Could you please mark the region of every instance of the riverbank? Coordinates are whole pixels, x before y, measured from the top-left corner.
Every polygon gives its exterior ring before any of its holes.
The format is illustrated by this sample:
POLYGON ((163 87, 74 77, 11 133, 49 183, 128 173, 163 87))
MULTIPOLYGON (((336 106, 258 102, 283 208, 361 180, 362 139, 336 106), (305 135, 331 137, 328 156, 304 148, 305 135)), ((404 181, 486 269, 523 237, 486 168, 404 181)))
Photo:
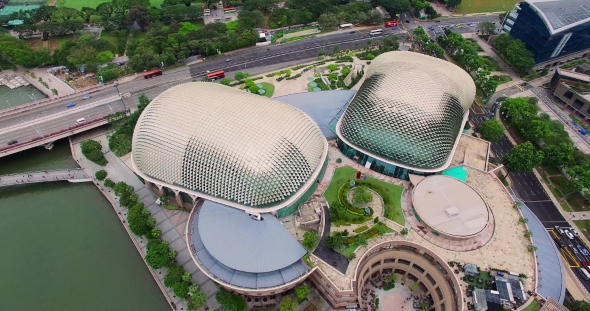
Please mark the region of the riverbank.
POLYGON ((168 242, 173 249, 177 251, 176 262, 192 275, 191 282, 200 286, 202 292, 207 294, 207 307, 216 308, 220 306, 215 299, 215 294, 218 290, 217 285, 203 274, 192 260, 185 239, 185 234, 189 213, 182 210, 167 210, 154 203, 156 199, 151 192, 137 177, 127 164, 108 150, 108 143, 106 137, 106 132, 103 128, 77 135, 70 139, 70 146, 73 158, 86 173, 93 178, 93 182, 103 195, 110 203, 141 256, 161 291, 173 310, 187 310, 186 301, 175 296, 171 289, 165 288, 163 281, 168 268, 153 269, 146 264, 145 260, 147 241, 132 234, 126 222, 127 208, 120 206, 117 198, 112 190, 105 187, 93 177, 98 170, 105 169, 110 179, 115 183, 122 181, 134 187, 134 191, 138 194, 139 199, 151 213, 151 217, 156 219, 156 227, 162 230, 162 239, 168 242), (93 139, 101 142, 105 156, 109 162, 105 167, 101 167, 84 158, 81 153, 80 142, 88 139, 93 139))

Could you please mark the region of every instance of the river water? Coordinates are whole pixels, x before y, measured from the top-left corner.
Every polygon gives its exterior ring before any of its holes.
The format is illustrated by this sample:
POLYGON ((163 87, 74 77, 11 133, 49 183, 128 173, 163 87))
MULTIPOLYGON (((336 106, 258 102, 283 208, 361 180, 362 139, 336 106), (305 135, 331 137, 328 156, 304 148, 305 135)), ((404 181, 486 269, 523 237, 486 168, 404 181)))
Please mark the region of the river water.
MULTIPOLYGON (((50 183, 0 188, 0 310, 42 310, 46 311, 61 310, 170 310, 163 296, 109 203, 92 183, 49 182, 50 183)), ((57 141, 53 151, 37 148, 0 159, 0 175, 4 174, 31 171, 70 168, 77 168, 71 157, 67 140, 57 141)))

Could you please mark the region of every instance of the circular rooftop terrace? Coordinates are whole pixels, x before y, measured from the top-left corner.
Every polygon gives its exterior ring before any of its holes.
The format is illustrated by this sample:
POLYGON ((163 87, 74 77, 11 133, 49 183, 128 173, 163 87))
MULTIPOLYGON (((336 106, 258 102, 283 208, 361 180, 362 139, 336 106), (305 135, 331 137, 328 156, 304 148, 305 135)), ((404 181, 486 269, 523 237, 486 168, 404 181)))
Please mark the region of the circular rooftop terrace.
POLYGON ((487 227, 490 214, 487 205, 481 196, 472 188, 468 185, 454 178, 441 175, 434 175, 421 180, 414 188, 412 194, 413 205, 416 212, 424 223, 440 234, 456 238, 469 238, 483 231, 487 227))

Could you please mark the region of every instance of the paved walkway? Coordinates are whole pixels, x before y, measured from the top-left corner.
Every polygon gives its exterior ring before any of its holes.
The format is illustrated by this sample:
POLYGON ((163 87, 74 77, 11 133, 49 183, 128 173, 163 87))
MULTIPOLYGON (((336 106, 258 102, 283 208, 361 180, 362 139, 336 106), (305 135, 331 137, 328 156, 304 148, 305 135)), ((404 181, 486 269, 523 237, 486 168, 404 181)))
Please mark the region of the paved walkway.
MULTIPOLYGON (((134 187, 139 199, 151 213, 151 217, 157 219, 156 227, 162 230, 162 239, 170 243, 171 248, 177 251, 176 262, 192 275, 191 283, 199 285, 201 289, 208 297, 206 305, 213 308, 220 308, 215 298, 215 294, 218 290, 218 286, 202 272, 198 268, 191 258, 185 239, 185 231, 189 213, 183 210, 177 210, 173 211, 164 209, 155 203, 156 199, 153 193, 140 181, 132 170, 120 159, 111 152, 106 153, 105 156, 109 162, 105 167, 100 167, 81 156, 80 141, 91 138, 87 135, 76 137, 73 142, 72 149, 74 157, 79 164, 89 175, 93 176, 96 171, 103 169, 108 172, 108 177, 115 182, 123 181, 134 187)), ((177 310, 187 310, 186 301, 175 296, 171 289, 164 288, 163 280, 168 268, 154 269, 148 268, 157 281, 159 287, 165 291, 167 300, 175 304, 177 310)), ((99 189, 111 203, 127 229, 126 217, 128 209, 119 205, 118 200, 113 191, 94 181, 99 189)), ((147 252, 147 241, 140 237, 135 236, 128 231, 143 258, 147 252)), ((108 146, 106 138, 103 134, 92 139, 100 141, 103 146, 108 146)), ((89 133, 96 133, 94 130, 89 133)))
POLYGON ((59 170, 32 172, 4 175, 0 176, 0 187, 2 187, 20 184, 27 184, 45 182, 57 181, 84 182, 90 182, 91 180, 90 176, 82 169, 70 169, 66 170, 59 170))

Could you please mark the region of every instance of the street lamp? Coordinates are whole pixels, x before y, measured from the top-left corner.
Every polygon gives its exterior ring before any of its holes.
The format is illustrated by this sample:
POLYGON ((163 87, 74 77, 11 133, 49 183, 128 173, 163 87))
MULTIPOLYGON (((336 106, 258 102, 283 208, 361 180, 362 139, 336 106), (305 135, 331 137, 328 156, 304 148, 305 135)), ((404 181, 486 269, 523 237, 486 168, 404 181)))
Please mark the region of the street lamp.
POLYGON ((120 99, 123 105, 125 112, 126 114, 127 112, 127 108, 120 93, 118 89, 118 82, 116 82, 115 81, 114 86, 116 89, 120 99))

